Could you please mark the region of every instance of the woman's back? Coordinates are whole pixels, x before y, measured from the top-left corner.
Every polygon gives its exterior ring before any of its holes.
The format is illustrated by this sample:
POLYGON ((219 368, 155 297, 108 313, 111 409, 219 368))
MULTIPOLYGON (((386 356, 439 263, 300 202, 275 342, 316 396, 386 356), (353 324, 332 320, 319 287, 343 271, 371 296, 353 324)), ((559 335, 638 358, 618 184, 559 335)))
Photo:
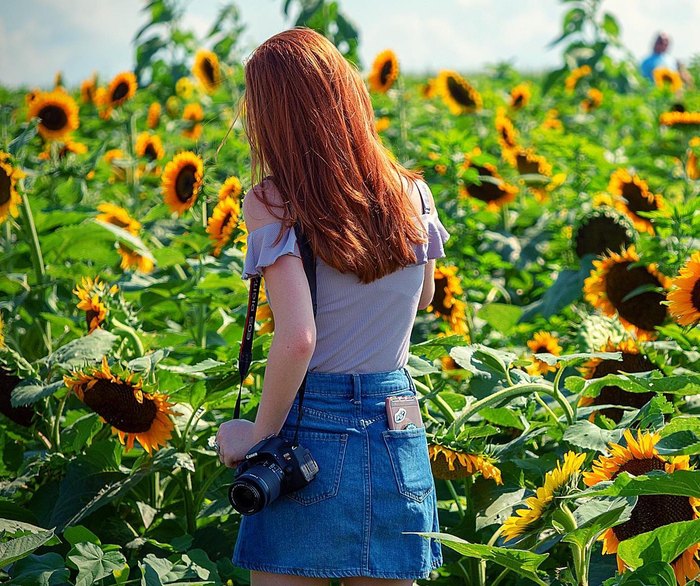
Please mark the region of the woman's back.
MULTIPOLYGON (((424 282, 424 266, 430 260, 444 255, 443 244, 449 237, 433 209, 428 186, 422 180, 412 184, 409 195, 427 231, 428 243, 415 245, 416 263, 393 272, 369 283, 362 283, 353 273, 342 273, 329 265, 316 255, 317 312, 316 319, 316 346, 308 368, 313 372, 360 373, 392 371, 406 365, 410 336, 424 282)), ((272 221, 253 231, 249 235, 244 277, 257 273, 284 254, 300 255, 293 228, 284 228, 280 221, 272 221), (276 242, 281 228, 282 237, 276 242)), ((250 198, 262 188, 273 202, 277 199, 281 204, 281 197, 270 179, 266 179, 261 185, 251 191, 244 203, 245 216, 262 212, 250 198)))

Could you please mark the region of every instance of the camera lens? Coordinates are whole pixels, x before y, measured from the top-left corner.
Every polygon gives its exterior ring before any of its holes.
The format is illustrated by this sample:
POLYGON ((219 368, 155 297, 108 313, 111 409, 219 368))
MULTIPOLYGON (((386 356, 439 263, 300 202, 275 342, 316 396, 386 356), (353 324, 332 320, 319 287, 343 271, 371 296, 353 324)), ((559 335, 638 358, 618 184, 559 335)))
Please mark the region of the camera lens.
POLYGON ((253 514, 258 512, 279 496, 283 477, 283 470, 273 463, 263 463, 253 467, 239 476, 231 486, 229 492, 229 500, 234 509, 243 514, 253 514))
POLYGON ((243 514, 250 514, 258 511, 262 509, 264 505, 264 497, 261 495, 256 486, 245 483, 236 483, 231 486, 229 494, 229 499, 233 507, 239 512, 243 514))

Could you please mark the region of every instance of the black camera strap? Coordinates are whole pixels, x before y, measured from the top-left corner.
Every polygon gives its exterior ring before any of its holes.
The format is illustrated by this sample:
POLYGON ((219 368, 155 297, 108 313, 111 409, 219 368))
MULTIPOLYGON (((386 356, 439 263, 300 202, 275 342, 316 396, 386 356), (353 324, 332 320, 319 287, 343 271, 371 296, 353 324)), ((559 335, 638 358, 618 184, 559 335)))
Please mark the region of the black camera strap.
MULTIPOLYGON (((261 279, 261 275, 254 275, 250 281, 249 296, 246 317, 239 354, 239 372, 240 376, 239 391, 234 410, 234 419, 238 419, 240 415, 243 379, 247 376, 252 360, 252 347, 261 279)), ((314 319, 316 317, 317 309, 316 280, 315 258, 307 236, 303 231, 300 224, 296 222, 294 229, 311 295, 314 319)), ((299 400, 298 417, 294 435, 293 444, 297 446, 298 433, 302 417, 302 406, 306 383, 306 373, 298 390, 299 400)))

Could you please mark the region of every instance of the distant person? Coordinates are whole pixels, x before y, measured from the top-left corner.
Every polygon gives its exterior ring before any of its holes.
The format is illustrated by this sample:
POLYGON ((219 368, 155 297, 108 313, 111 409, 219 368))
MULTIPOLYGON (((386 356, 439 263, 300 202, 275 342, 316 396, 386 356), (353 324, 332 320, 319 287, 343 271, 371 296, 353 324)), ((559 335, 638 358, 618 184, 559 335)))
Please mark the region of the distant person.
POLYGON ((653 72, 656 68, 666 68, 672 71, 677 71, 686 85, 690 85, 692 81, 688 72, 684 65, 679 61, 674 60, 669 54, 668 50, 670 43, 670 38, 666 33, 660 32, 655 39, 652 50, 652 54, 643 60, 641 64, 641 71, 644 77, 654 82, 653 72))

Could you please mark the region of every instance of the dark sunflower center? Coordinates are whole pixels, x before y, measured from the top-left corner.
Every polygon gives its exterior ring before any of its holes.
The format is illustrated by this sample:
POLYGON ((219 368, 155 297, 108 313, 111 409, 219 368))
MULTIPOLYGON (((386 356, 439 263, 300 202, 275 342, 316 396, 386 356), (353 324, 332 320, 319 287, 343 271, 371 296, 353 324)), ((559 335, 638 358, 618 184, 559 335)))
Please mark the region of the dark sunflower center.
POLYGON ((11 178, 7 171, 2 167, 0 167, 0 206, 4 205, 10 200, 11 194, 11 178))
POLYGON ((129 223, 122 220, 117 217, 114 216, 110 218, 110 223, 119 227, 124 228, 128 227, 130 225, 129 223))
POLYGON ((128 94, 129 90, 129 85, 126 81, 121 81, 115 88, 112 94, 112 101, 115 102, 120 100, 124 98, 128 94))
POLYGON ((446 301, 448 283, 447 278, 443 276, 435 277, 435 291, 432 303, 434 309, 439 313, 446 315, 450 313, 450 309, 445 306, 445 299, 446 301))
POLYGON ((92 309, 88 310, 86 310, 86 320, 88 328, 90 328, 92 323, 93 319, 99 317, 99 312, 92 309))
POLYGON ((450 95, 456 102, 465 107, 474 107, 476 104, 472 95, 468 88, 453 77, 447 77, 447 88, 450 95))
POLYGON ((202 69, 208 81, 212 85, 216 83, 215 70, 213 64, 209 58, 203 60, 202 69))
POLYGON ((84 402, 111 425, 121 431, 127 433, 141 433, 149 431, 157 414, 157 406, 154 401, 144 396, 142 404, 138 402, 134 395, 134 388, 129 384, 112 382, 100 378, 91 389, 84 391, 84 402))
POLYGON ((380 72, 379 79, 382 86, 387 83, 393 70, 393 65, 391 60, 386 60, 382 65, 380 72))
POLYGON ((512 135, 507 127, 503 126, 500 130, 501 137, 506 145, 512 148, 516 145, 515 141, 512 135))
POLYGON ((11 403, 11 395, 12 391, 21 380, 20 378, 0 366, 0 412, 14 422, 25 427, 29 427, 34 413, 33 409, 27 406, 13 407, 11 403))
POLYGON ((673 104, 670 110, 670 111, 675 112, 685 112, 686 110, 685 106, 681 103, 676 103, 674 104, 673 104))
MULTIPOLYGON (((504 190, 498 185, 489 181, 482 181, 480 185, 473 184, 469 188, 470 195, 482 201, 488 202, 497 200, 505 195, 504 190)), ((493 177, 493 172, 485 167, 476 165, 472 167, 475 168, 480 176, 493 177)))
POLYGON ((516 163, 519 174, 539 174, 539 165, 537 162, 530 159, 525 155, 521 154, 516 154, 516 163))
POLYGON ((177 198, 184 203, 190 200, 194 194, 194 187, 196 183, 196 167, 191 164, 186 164, 179 172, 176 180, 175 189, 177 198))
MULTIPOLYGON (((691 292, 691 303, 693 307, 696 311, 700 312, 700 277, 695 283, 691 292)), ((2 203, 1 198, 0 203, 2 203)))
POLYGON ((220 236, 223 235, 223 232, 232 218, 233 214, 229 211, 225 216, 222 222, 221 227, 221 231, 220 236))
POLYGON ((618 222, 614 219, 607 216, 594 216, 588 218, 579 228, 575 236, 575 249, 577 254, 580 258, 587 254, 592 254, 596 256, 600 256, 604 254, 607 249, 617 252, 631 244, 632 240, 626 227, 618 222))
POLYGON ((533 354, 540 353, 549 353, 550 351, 550 349, 548 347, 544 346, 538 346, 534 351, 533 349, 533 354))
MULTIPOLYGON (((595 367, 591 379, 601 378, 608 374, 615 374, 621 372, 645 372, 658 369, 647 357, 641 354, 622 352, 623 361, 603 360, 595 367)), ((642 407, 654 397, 655 393, 633 393, 625 391, 619 387, 612 385, 603 387, 598 396, 593 399, 593 405, 602 405, 606 404, 632 407, 638 409, 642 407)), ((621 420, 624 410, 616 408, 603 409, 601 413, 616 422, 621 420)))
POLYGON ((47 105, 40 109, 38 116, 45 127, 52 131, 58 131, 64 129, 68 122, 68 116, 66 112, 62 107, 55 105, 47 105))
POLYGON ((154 146, 153 143, 149 142, 145 149, 144 153, 149 160, 151 161, 156 160, 158 155, 154 146))
POLYGON ((633 183, 625 183, 622 188, 622 195, 627 200, 629 209, 633 212, 644 211, 644 212, 657 210, 655 198, 651 197, 652 198, 647 197, 639 186, 633 183))
POLYGON ((523 94, 518 94, 514 97, 513 101, 513 105, 514 107, 518 107, 522 105, 524 98, 523 94))
MULTIPOLYGON (((622 541, 671 523, 692 520, 695 516, 688 497, 664 495, 644 495, 638 497, 638 501, 634 508, 630 519, 624 523, 613 528, 614 533, 618 540, 622 541)), ((664 463, 656 457, 638 460, 632 460, 621 466, 618 472, 612 479, 616 477, 619 473, 624 471, 637 476, 645 474, 653 470, 664 470, 664 463)))
POLYGON ((652 291, 643 292, 623 302, 623 298, 632 291, 643 285, 652 285, 660 288, 661 282, 644 267, 635 267, 628 270, 631 262, 627 261, 614 264, 608 271, 605 277, 605 288, 607 296, 620 316, 641 329, 652 331, 654 327, 663 323, 667 314, 667 307, 660 302, 665 299, 665 295, 652 291))

